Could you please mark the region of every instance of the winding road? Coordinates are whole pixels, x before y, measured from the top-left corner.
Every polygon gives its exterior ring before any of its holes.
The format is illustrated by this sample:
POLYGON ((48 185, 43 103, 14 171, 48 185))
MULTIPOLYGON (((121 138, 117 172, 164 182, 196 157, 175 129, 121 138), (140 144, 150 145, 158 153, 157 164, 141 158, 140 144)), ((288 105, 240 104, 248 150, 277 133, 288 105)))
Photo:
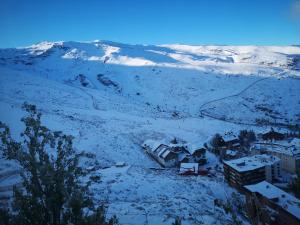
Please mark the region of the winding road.
MULTIPOLYGON (((203 103, 200 107, 199 112, 200 110, 200 116, 202 117, 206 117, 217 120, 233 124, 243 125, 250 126, 260 126, 259 124, 255 123, 247 123, 234 121, 223 118, 218 117, 211 115, 208 113, 206 113, 204 107, 212 103, 224 100, 229 98, 236 97, 240 96, 241 95, 248 90, 254 86, 258 83, 263 81, 269 79, 276 77, 282 77, 286 72, 285 70, 274 74, 272 75, 274 76, 265 77, 255 81, 237 93, 235 94, 220 98, 208 101, 208 102, 203 103)), ((275 126, 277 125, 275 124, 271 124, 269 125, 275 126)), ((277 126, 284 126, 278 124, 277 126)), ((265 125, 260 125, 263 126, 265 125)))

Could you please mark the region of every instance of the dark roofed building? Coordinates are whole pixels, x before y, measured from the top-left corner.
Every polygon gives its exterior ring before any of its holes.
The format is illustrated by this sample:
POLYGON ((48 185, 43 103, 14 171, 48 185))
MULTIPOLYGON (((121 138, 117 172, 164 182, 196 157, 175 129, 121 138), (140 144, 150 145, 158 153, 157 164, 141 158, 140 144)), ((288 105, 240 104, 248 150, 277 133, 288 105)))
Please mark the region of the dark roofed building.
POLYGON ((201 165, 205 164, 207 162, 206 155, 206 149, 204 148, 199 148, 201 149, 196 149, 193 153, 192 155, 195 162, 199 163, 201 165))
POLYGON ((243 186, 246 194, 247 208, 248 214, 250 218, 255 218, 256 223, 258 217, 262 224, 283 225, 300 225, 300 200, 286 192, 269 183, 265 181, 256 184, 243 186))
POLYGON ((272 129, 270 129, 272 130, 268 132, 263 134, 262 137, 263 140, 283 140, 285 138, 284 134, 277 132, 272 129))

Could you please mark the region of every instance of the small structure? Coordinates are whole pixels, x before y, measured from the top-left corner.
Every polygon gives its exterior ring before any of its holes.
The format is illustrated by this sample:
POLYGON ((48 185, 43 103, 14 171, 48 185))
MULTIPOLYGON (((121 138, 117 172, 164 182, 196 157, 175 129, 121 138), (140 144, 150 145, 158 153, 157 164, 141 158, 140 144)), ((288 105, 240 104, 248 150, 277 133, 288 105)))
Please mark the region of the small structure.
POLYGON ((268 155, 253 155, 255 156, 250 156, 228 161, 223 161, 224 173, 225 180, 232 186, 242 190, 243 186, 256 183, 265 180, 272 182, 279 178, 281 172, 280 159, 274 156, 268 155))
POLYGON ((126 165, 126 163, 124 162, 116 162, 115 166, 118 167, 125 167, 126 165))
POLYGON ((182 175, 198 175, 199 169, 199 164, 197 163, 181 163, 180 166, 179 174, 182 175))
POLYGON ((265 181, 256 184, 243 186, 245 190, 246 196, 247 206, 247 210, 250 218, 254 218, 261 217, 260 219, 263 224, 285 225, 300 224, 300 200, 293 196, 287 193, 273 185, 265 181))

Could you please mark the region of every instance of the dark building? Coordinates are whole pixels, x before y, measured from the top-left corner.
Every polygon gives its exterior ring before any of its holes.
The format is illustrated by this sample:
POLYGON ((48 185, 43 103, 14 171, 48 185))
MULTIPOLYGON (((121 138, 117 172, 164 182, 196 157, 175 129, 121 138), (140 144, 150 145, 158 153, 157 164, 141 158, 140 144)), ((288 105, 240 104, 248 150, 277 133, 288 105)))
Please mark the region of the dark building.
POLYGON ((293 196, 287 193, 273 185, 265 181, 256 184, 243 186, 246 194, 247 210, 249 218, 257 223, 258 219, 262 224, 283 225, 300 225, 300 200, 293 196))
POLYGON ((232 186, 242 191, 244 185, 254 184, 266 180, 272 182, 280 175, 281 171, 280 163, 280 159, 274 156, 266 155, 254 155, 256 156, 246 157, 228 161, 223 161, 224 175, 225 180, 232 186))
POLYGON ((263 134, 262 137, 263 140, 283 140, 285 138, 284 134, 277 132, 272 129, 270 129, 272 130, 268 132, 263 134))

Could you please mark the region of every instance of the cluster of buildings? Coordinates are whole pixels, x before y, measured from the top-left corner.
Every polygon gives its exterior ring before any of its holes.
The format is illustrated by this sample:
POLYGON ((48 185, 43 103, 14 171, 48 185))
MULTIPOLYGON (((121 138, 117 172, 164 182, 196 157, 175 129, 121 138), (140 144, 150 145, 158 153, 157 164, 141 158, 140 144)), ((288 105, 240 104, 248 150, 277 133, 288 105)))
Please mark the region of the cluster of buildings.
POLYGON ((164 141, 150 140, 146 140, 142 145, 143 149, 155 160, 162 166, 170 168, 171 167, 179 167, 181 163, 196 163, 202 165, 206 163, 206 149, 202 147, 198 147, 193 145, 187 145, 180 143, 179 145, 178 143, 174 144, 170 143, 166 144, 164 141))
POLYGON ((259 215, 261 220, 267 224, 288 224, 300 224, 300 200, 288 193, 275 186, 274 183, 280 183, 283 175, 283 171, 295 174, 300 168, 300 140, 296 138, 285 142, 282 138, 283 137, 273 130, 264 136, 261 142, 257 142, 252 145, 247 156, 237 157, 235 153, 231 159, 223 160, 224 176, 225 180, 231 185, 246 195, 247 205, 249 215, 253 218, 259 215), (267 141, 266 139, 273 140, 279 140, 275 142, 276 143, 267 141), (276 138, 273 137, 275 133, 276 138))
MULTIPOLYGON (((216 154, 218 154, 221 160, 228 160, 238 158, 244 155, 244 152, 239 139, 236 135, 229 133, 224 134, 226 135, 220 136, 219 143, 219 147, 215 149, 214 150, 216 154)), ((211 149, 214 147, 210 146, 208 147, 211 149)))
POLYGON ((199 170, 199 165, 203 165, 207 162, 206 155, 206 149, 210 150, 214 153, 218 155, 223 163, 224 179, 231 185, 246 195, 247 207, 249 218, 260 218, 253 223, 260 221, 264 224, 289 225, 294 224, 300 224, 300 200, 290 194, 275 186, 276 183, 280 183, 283 179, 284 174, 289 173, 295 174, 300 168, 300 139, 296 138, 292 139, 286 139, 285 135, 276 132, 272 130, 259 136, 255 143, 252 142, 250 146, 245 147, 241 142, 239 138, 231 133, 220 136, 218 141, 219 146, 215 148, 205 145, 206 147, 189 145, 182 143, 166 143, 165 141, 147 140, 142 144, 144 150, 163 167, 179 167, 179 174, 188 175, 207 175, 207 170, 199 170))

